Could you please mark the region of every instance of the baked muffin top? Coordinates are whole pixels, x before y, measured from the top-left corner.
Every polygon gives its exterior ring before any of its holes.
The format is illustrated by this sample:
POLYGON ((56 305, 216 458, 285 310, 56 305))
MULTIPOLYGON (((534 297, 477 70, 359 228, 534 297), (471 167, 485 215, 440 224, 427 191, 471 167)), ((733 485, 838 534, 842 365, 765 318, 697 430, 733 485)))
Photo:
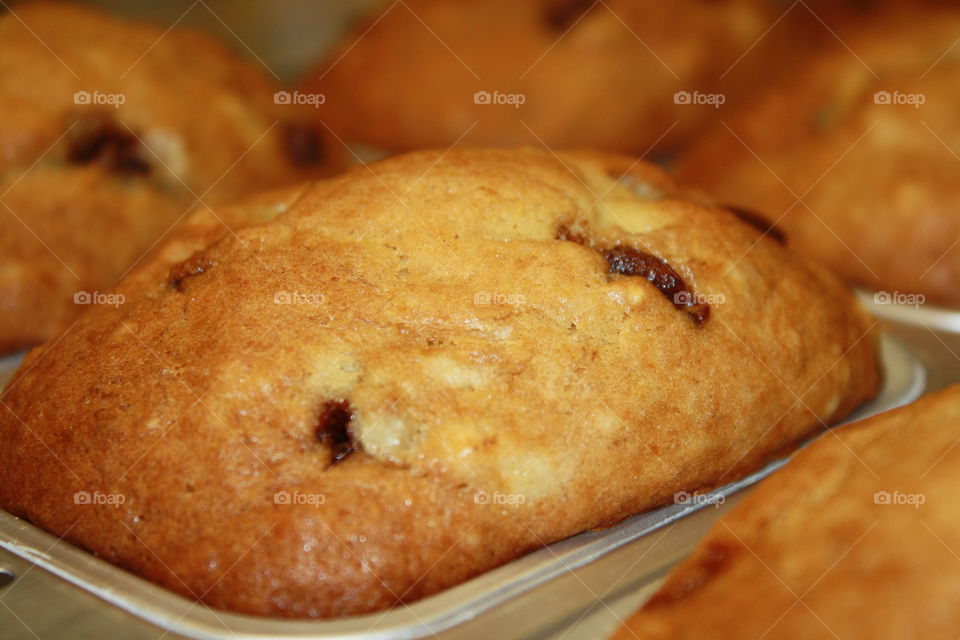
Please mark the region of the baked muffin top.
POLYGON ((275 85, 266 70, 237 56, 208 36, 177 28, 168 31, 156 26, 127 22, 79 5, 30 1, 0 15, 0 248, 0 351, 27 345, 49 336, 78 309, 72 303, 73 293, 103 290, 200 201, 219 203, 255 189, 296 182, 325 172, 326 148, 315 125, 306 123, 302 107, 274 102, 275 85))
POLYGON ((960 477, 960 387, 954 387, 910 405, 834 432, 802 451, 787 466, 759 485, 735 510, 718 522, 689 558, 668 576, 663 587, 615 637, 620 640, 687 639, 710 637, 751 640, 759 637, 828 639, 954 638, 960 631, 960 614, 952 602, 960 581, 955 549, 960 548, 960 515, 954 493, 960 477))
POLYGON ((439 0, 415 0, 399 4, 384 4, 384 9, 357 26, 303 81, 308 90, 323 92, 327 102, 316 112, 343 138, 396 150, 449 145, 459 140, 473 144, 583 146, 638 152, 671 145, 714 108, 675 100, 677 92, 709 94, 722 74, 755 43, 773 19, 766 3, 753 0, 677 0, 667 3, 650 0, 541 0, 522 2, 507 0, 474 0, 452 3, 439 0))
POLYGON ((955 179, 958 166, 955 143, 960 132, 960 118, 956 111, 956 77, 960 62, 955 43, 960 24, 960 11, 939 9, 910 10, 900 7, 877 12, 835 42, 795 67, 785 80, 767 88, 718 123, 682 155, 677 174, 684 180, 702 187, 723 202, 752 208, 781 223, 795 248, 821 260, 860 285, 884 291, 923 294, 929 300, 951 305, 960 304, 960 248, 960 190, 955 179))
POLYGON ((264 615, 333 617, 377 610, 433 593, 545 544, 670 501, 676 492, 722 484, 762 465, 872 396, 880 383, 871 326, 845 285, 730 213, 689 200, 658 168, 628 158, 585 152, 557 154, 529 149, 424 151, 357 168, 333 180, 263 195, 239 205, 199 211, 150 259, 117 285, 124 304, 92 307, 70 333, 32 352, 4 394, 0 421, 0 505, 111 560, 210 605, 264 615), (71 499, 77 491, 125 496, 120 508, 87 508, 71 499))

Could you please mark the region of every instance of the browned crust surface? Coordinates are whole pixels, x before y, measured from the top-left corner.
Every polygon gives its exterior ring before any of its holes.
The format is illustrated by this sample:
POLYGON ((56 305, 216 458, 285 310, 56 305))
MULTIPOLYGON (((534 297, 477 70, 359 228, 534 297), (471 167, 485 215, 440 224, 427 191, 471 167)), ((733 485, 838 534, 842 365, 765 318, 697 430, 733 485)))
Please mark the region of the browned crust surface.
POLYGON ((463 0, 413 0, 402 3, 384 3, 384 9, 360 23, 304 79, 305 87, 325 94, 326 102, 317 114, 344 138, 398 150, 446 146, 457 141, 489 145, 546 144, 554 147, 583 145, 640 153, 656 144, 666 149, 713 110, 673 102, 677 91, 715 91, 722 73, 750 48, 775 18, 765 2, 753 0, 672 0, 615 0, 597 3, 590 0, 463 0), (494 93, 522 96, 522 104, 496 104, 494 93), (474 103, 476 92, 490 94, 490 103, 474 103))
POLYGON ((717 524, 689 558, 672 573, 659 593, 614 636, 619 640, 718 638, 841 639, 956 638, 960 631, 960 613, 955 604, 960 587, 960 569, 955 551, 960 547, 960 516, 955 495, 960 473, 960 387, 955 387, 908 406, 842 429, 802 451, 785 468, 761 484, 743 503, 717 524))
POLYGON ((196 215, 149 261, 118 286, 127 304, 92 308, 64 337, 32 352, 4 395, 0 424, 0 506, 143 576, 216 607, 272 616, 340 616, 372 611, 417 599, 517 557, 532 548, 667 502, 678 492, 724 483, 758 466, 874 395, 880 381, 870 321, 841 282, 723 210, 707 208, 684 197, 657 168, 627 158, 584 152, 555 155, 534 149, 411 153, 352 171, 342 177, 196 215), (702 324, 642 276, 612 274, 603 252, 615 246, 630 259, 639 252, 668 264, 687 291, 711 306, 702 324), (74 504, 77 491, 125 496, 122 506, 74 504), (276 492, 322 497, 323 504, 276 504, 276 492), (347 434, 354 451, 333 467, 330 461, 347 434), (337 414, 345 402, 353 415, 344 434, 337 414))
POLYGON ((750 207, 783 224, 795 248, 824 262, 855 283, 882 291, 924 294, 929 300, 953 306, 960 304, 960 190, 956 178, 958 165, 955 142, 960 126, 956 105, 956 78, 960 64, 955 45, 960 11, 911 7, 881 11, 841 30, 843 42, 826 42, 818 53, 803 59, 780 81, 744 102, 690 145, 677 171, 682 180, 700 186, 725 203, 750 207), (921 95, 923 103, 890 104, 921 95))
POLYGON ((216 204, 254 190, 302 180, 325 171, 324 164, 298 165, 287 146, 293 141, 298 160, 303 161, 307 126, 301 108, 274 104, 275 85, 264 69, 240 59, 212 38, 178 28, 164 34, 165 28, 121 21, 81 5, 28 1, 0 14, 0 282, 0 353, 29 345, 50 337, 81 308, 73 304, 73 293, 103 291, 200 200, 216 204))

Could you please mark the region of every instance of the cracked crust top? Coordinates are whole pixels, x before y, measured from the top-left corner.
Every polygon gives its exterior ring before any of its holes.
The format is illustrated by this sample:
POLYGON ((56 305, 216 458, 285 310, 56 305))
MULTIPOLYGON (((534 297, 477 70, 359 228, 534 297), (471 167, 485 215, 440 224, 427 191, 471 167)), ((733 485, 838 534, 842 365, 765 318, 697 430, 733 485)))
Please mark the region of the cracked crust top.
POLYGON ((421 598, 554 541, 667 502, 675 493, 719 485, 755 469, 874 395, 880 380, 871 323, 839 280, 730 213, 689 200, 654 166, 598 153, 482 150, 421 151, 352 170, 343 176, 196 215, 150 260, 118 285, 126 304, 91 308, 63 338, 32 352, 5 393, 0 421, 0 505, 122 566, 216 607, 272 616, 341 616, 372 611, 421 598), (74 504, 80 493, 125 496, 120 505, 74 504))

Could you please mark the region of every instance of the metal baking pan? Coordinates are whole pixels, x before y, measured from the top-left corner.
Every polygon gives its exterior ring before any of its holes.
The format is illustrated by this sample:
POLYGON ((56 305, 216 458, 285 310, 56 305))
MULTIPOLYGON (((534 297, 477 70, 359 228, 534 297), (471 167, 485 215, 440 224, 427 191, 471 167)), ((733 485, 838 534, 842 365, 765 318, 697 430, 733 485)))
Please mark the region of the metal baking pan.
MULTIPOLYGON (((0 511, 0 548, 125 611, 144 622, 176 637, 213 639, 230 638, 383 638, 466 637, 483 629, 497 637, 529 637, 536 630, 576 622, 566 619, 573 613, 584 613, 603 599, 597 591, 606 593, 618 584, 635 588, 661 576, 736 498, 738 493, 762 479, 787 462, 781 459, 750 476, 693 499, 636 516, 607 529, 587 532, 546 547, 455 587, 412 604, 381 613, 343 619, 314 621, 265 619, 213 610, 152 584, 68 544, 23 521, 0 511), (635 554, 643 550, 640 560, 615 559, 625 553, 635 554), (586 589, 561 585, 577 579, 586 589)), ((925 391, 925 368, 905 347, 885 334, 880 341, 886 378, 880 395, 849 418, 849 422, 911 402, 925 391)))
POLYGON ((942 307, 927 303, 924 295, 882 291, 873 291, 858 289, 857 294, 865 308, 875 317, 903 324, 923 326, 945 332, 960 333, 960 310, 942 307))
POLYGON ((4 388, 9 379, 20 365, 25 354, 23 352, 5 356, 0 356, 0 391, 4 388))

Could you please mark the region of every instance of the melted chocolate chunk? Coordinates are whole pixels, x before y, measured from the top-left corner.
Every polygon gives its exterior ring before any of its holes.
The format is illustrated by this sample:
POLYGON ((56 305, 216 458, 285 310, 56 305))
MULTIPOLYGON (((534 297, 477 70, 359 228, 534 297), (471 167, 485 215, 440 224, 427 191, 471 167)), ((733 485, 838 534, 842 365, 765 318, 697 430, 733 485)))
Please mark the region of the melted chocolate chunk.
POLYGON ((609 273, 630 276, 639 276, 654 284, 677 308, 686 312, 698 326, 703 324, 709 319, 710 309, 708 304, 697 303, 697 297, 686 285, 678 273, 663 260, 655 256, 624 246, 617 246, 603 253, 609 265, 609 273))
POLYGON ((549 0, 545 6, 543 16, 544 23, 552 30, 559 33, 565 32, 592 10, 598 2, 597 0, 549 0))
POLYGON ((198 252, 186 260, 172 267, 169 274, 169 279, 170 285, 178 291, 184 291, 183 282, 188 278, 202 274, 215 264, 202 253, 198 252))
POLYGON ((303 167, 315 166, 323 163, 326 157, 320 134, 317 129, 307 124, 291 122, 284 125, 282 132, 284 148, 296 165, 303 167))
POLYGON ((74 164, 99 164, 111 172, 128 175, 148 175, 152 168, 142 155, 142 148, 138 139, 133 133, 107 118, 97 118, 78 124, 68 141, 67 160, 74 164))
POLYGON ((770 222, 762 215, 745 208, 733 206, 725 206, 724 208, 734 214, 744 222, 754 227, 763 233, 768 235, 781 244, 785 244, 786 240, 785 234, 774 224, 770 222))
POLYGON ((349 402, 345 400, 335 400, 325 403, 318 418, 315 434, 318 441, 330 447, 331 451, 331 466, 338 464, 359 449, 359 444, 354 442, 353 436, 350 430, 350 425, 354 416, 349 402))

